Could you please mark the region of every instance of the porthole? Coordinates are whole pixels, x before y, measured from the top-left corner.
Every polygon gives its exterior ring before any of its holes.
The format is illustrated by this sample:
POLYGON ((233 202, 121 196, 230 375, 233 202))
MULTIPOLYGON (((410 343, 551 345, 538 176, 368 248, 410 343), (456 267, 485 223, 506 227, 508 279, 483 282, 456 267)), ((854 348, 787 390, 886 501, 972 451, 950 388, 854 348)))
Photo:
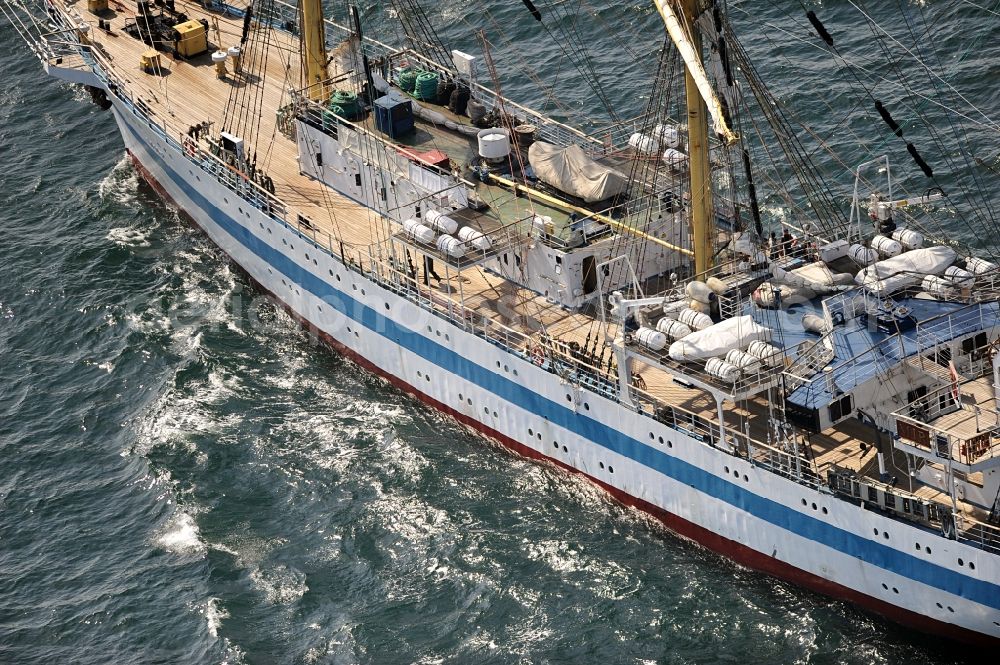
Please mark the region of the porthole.
MULTIPOLYGON (((528 431, 529 436, 534 436, 534 433, 532 428, 529 428, 528 431)), ((460 394, 460 398, 461 400, 461 396, 460 394)))
POLYGON ((743 479, 745 482, 749 482, 749 479, 747 475, 745 473, 743 476, 743 479))
POLYGON ((668 440, 667 441, 667 447, 672 449, 673 445, 672 441, 668 440))
POLYGON ((821 508, 821 511, 824 515, 828 514, 828 510, 825 506, 821 508))
POLYGON ((655 440, 655 436, 653 432, 650 432, 649 435, 649 437, 651 440, 655 440))
POLYGON ((892 590, 895 594, 899 594, 898 588, 894 587, 893 586, 892 590))
POLYGON ((312 260, 315 266, 318 266, 318 262, 316 258, 312 259, 312 260))
POLYGON ((471 397, 469 398, 467 398, 467 402, 470 406, 472 405, 472 401, 471 397))
POLYGON ((812 503, 811 506, 813 510, 817 510, 818 507, 816 503, 812 503))
POLYGON ((876 537, 879 533, 878 529, 876 528, 877 529, 873 529, 874 535, 876 535, 876 537))
POLYGON ((936 605, 939 609, 943 609, 943 607, 941 603, 939 602, 937 602, 936 605))
POLYGON ((294 245, 290 244, 289 243, 289 247, 291 251, 294 251, 294 245))
POLYGON ((915 543, 915 548, 918 552, 919 551, 921 550, 921 546, 919 542, 915 543))
POLYGON ((888 540, 889 539, 889 535, 887 531, 882 533, 884 534, 883 535, 884 539, 888 540))
POLYGON ((361 289, 361 295, 364 296, 366 295, 366 293, 364 289, 361 289))
POLYGON ((355 290, 355 292, 358 288, 356 284, 352 284, 352 290, 355 290))
POLYGON ((599 468, 604 470, 605 466, 603 462, 599 462, 599 468))
MULTIPOLYGON (((429 375, 425 375, 426 380, 429 382, 431 378, 429 375)), ((493 414, 496 415, 496 413, 493 414)))
MULTIPOLYGON (((446 341, 450 341, 450 337, 449 334, 446 333, 444 336, 444 337, 446 341)), ((516 370, 515 373, 516 375, 516 370)))
POLYGON ((432 332, 433 330, 431 326, 427 326, 427 330, 428 332, 432 332))
POLYGON ((970 561, 968 564, 968 566, 970 570, 975 570, 975 566, 974 562, 970 561))
POLYGON ((568 395, 567 393, 566 398, 568 402, 572 402, 572 397, 569 393, 568 395))
POLYGON ((734 469, 733 472, 734 477, 739 478, 739 471, 734 469))
POLYGON ((962 558, 957 559, 959 567, 964 565, 964 562, 962 558))
POLYGON ((238 211, 241 215, 243 212, 243 211, 242 207, 238 207, 238 211))
POLYGON ((559 445, 557 441, 553 441, 553 444, 554 448, 558 449, 559 447, 559 445))
MULTIPOLYGON (((585 402, 584 405, 584 409, 587 411, 591 410, 590 409, 589 403, 585 402)), ((515 373, 516 375, 516 371, 515 369, 515 373)))
POLYGON ((493 417, 496 418, 498 418, 498 414, 497 411, 494 411, 493 413, 493 417))
POLYGON ((568 448, 565 444, 564 446, 563 444, 562 449, 564 453, 568 453, 568 448))
POLYGON ((282 240, 283 244, 287 246, 288 245, 287 240, 283 238, 282 240))
MULTIPOLYGON (((518 371, 517 369, 513 369, 513 374, 514 376, 518 376, 518 371)), ((446 338, 447 340, 447 335, 446 338)))
POLYGON ((539 431, 536 435, 539 441, 543 440, 542 439, 542 433, 540 432, 539 431))
POLYGON ((608 469, 609 473, 614 473, 614 468, 611 466, 609 466, 608 469))
POLYGON ((947 610, 952 613, 954 613, 955 610, 951 606, 947 606, 947 610))
POLYGON ((261 222, 260 221, 259 226, 262 230, 264 227, 263 223, 261 222))
POLYGON ((725 466, 724 469, 725 473, 728 474, 730 473, 730 468, 727 466, 725 466))
POLYGON ((664 438, 661 436, 659 436, 658 439, 658 441, 661 445, 664 444, 664 438))
POLYGON ((329 269, 328 271, 330 276, 334 276, 334 273, 332 269, 329 269))
POLYGON ((807 505, 807 500, 804 498, 802 498, 801 501, 802 505, 805 506, 807 505))
POLYGON ((389 303, 385 303, 385 308, 387 311, 390 310, 390 305, 389 303))
POLYGON ((267 231, 268 234, 272 234, 272 229, 268 228, 267 231))
POLYGON ((925 546, 925 551, 928 555, 932 553, 931 550, 932 549, 928 546, 925 546))
POLYGON ((504 365, 503 368, 504 372, 509 372, 509 368, 508 365, 504 365))
POLYGON ((484 413, 487 415, 489 415, 489 409, 488 407, 484 407, 484 413))
POLYGON ((500 361, 496 361, 496 366, 499 370, 501 367, 501 363, 500 361))
POLYGON ((435 331, 437 336, 439 337, 441 336, 441 332, 438 330, 439 331, 435 331))
POLYGON ((338 273, 338 275, 336 275, 336 281, 339 282, 341 281, 341 277, 338 273))
POLYGON ((418 378, 422 378, 423 376, 422 372, 418 370, 417 373, 418 378))
POLYGON ((888 587, 886 583, 882 583, 881 585, 884 590, 888 590, 888 587))
POLYGON ((307 252, 303 254, 305 255, 304 256, 307 261, 311 259, 310 258, 307 252))

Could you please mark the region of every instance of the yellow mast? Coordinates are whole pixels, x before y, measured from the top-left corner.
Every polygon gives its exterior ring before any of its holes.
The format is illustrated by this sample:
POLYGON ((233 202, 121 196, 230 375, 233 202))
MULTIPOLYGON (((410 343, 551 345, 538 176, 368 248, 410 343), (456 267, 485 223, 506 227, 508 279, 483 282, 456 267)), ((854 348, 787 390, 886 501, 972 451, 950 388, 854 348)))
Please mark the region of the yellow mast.
MULTIPOLYGON (((695 273, 703 276, 713 265, 715 227, 712 200, 707 108, 690 69, 686 69, 685 83, 689 141, 690 187, 693 245, 695 256, 695 273)), ((698 0, 683 0, 682 5, 686 27, 697 58, 701 61, 701 38, 694 21, 698 14, 698 0)))
POLYGON ((321 0, 300 0, 299 9, 300 16, 302 72, 304 86, 310 86, 309 95, 311 99, 323 101, 324 94, 323 86, 318 84, 328 79, 327 70, 327 56, 325 42, 325 27, 321 0))
POLYGON ((693 243, 696 273, 702 274, 712 267, 715 235, 712 199, 708 125, 710 115, 717 133, 727 144, 739 140, 727 124, 721 100, 713 89, 703 64, 701 48, 701 38, 695 23, 704 0, 654 0, 669 35, 685 64, 686 72, 685 82, 689 137, 689 150, 693 243))

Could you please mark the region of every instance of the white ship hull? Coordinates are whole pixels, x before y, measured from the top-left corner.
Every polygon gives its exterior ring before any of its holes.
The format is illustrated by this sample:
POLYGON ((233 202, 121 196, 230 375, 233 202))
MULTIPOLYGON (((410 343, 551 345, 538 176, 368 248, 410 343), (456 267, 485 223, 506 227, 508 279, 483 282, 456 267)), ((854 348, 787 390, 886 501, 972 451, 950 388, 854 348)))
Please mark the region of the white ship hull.
POLYGON ((1000 564, 996 556, 919 526, 902 522, 776 475, 597 394, 562 382, 559 377, 394 293, 286 225, 244 201, 188 159, 178 145, 112 93, 113 109, 127 148, 145 179, 192 218, 229 257, 301 322, 310 326, 332 347, 411 394, 521 454, 585 475, 619 500, 659 518, 668 528, 744 565, 856 604, 904 624, 967 642, 993 646, 1000 642, 1000 564))

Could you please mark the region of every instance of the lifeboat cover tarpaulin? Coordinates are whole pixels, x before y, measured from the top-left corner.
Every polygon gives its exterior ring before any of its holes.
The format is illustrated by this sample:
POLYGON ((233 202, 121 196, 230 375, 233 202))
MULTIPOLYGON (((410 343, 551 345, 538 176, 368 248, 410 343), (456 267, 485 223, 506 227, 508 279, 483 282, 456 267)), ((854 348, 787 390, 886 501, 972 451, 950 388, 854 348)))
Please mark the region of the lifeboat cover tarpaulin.
POLYGON ((927 275, 941 276, 957 257, 956 251, 946 246, 936 246, 908 251, 891 258, 880 261, 859 272, 855 279, 858 284, 872 292, 889 293, 917 284, 927 275))
POLYGON ((579 146, 573 145, 564 148, 547 143, 535 141, 529 148, 529 161, 537 177, 550 186, 590 203, 604 200, 623 193, 627 186, 627 176, 617 170, 601 165, 587 156, 579 146))
POLYGON ((757 324, 749 314, 728 319, 699 331, 694 332, 671 344, 668 351, 669 356, 674 360, 681 362, 724 356, 730 349, 746 349, 753 341, 770 342, 772 329, 757 324))

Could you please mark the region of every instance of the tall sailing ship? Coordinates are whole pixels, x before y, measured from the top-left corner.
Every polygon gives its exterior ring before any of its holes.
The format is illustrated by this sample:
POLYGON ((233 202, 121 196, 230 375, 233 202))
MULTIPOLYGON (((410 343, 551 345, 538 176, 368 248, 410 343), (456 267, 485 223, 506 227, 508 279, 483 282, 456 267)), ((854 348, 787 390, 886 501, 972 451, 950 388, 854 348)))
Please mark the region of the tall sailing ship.
MULTIPOLYGON (((907 625, 971 643, 996 646, 1000 637, 1000 383, 998 266, 949 241, 934 225, 934 172, 911 142, 906 148, 930 185, 921 196, 899 197, 884 156, 856 167, 849 215, 839 211, 811 169, 808 155, 731 28, 725 1, 656 0, 665 33, 646 114, 590 134, 504 98, 488 39, 481 32, 478 56, 446 48, 414 2, 393 2, 408 37, 406 46, 391 46, 366 36, 354 7, 345 26, 324 19, 320 0, 254 0, 240 8, 214 0, 0 0, 0 7, 51 76, 86 87, 113 114, 135 167, 154 188, 195 221, 250 278, 339 352, 448 415, 524 455, 583 475, 621 501, 654 515, 674 531, 749 567, 853 603, 907 625), (763 181, 761 164, 774 157, 810 202, 802 218, 771 234, 757 197, 781 180, 763 181)), ((835 53, 835 40, 815 13, 807 13, 815 34, 835 53)), ((873 99, 884 122, 902 137, 890 108, 873 99)), ((543 13, 527 0, 524 10, 544 25, 543 13)))

